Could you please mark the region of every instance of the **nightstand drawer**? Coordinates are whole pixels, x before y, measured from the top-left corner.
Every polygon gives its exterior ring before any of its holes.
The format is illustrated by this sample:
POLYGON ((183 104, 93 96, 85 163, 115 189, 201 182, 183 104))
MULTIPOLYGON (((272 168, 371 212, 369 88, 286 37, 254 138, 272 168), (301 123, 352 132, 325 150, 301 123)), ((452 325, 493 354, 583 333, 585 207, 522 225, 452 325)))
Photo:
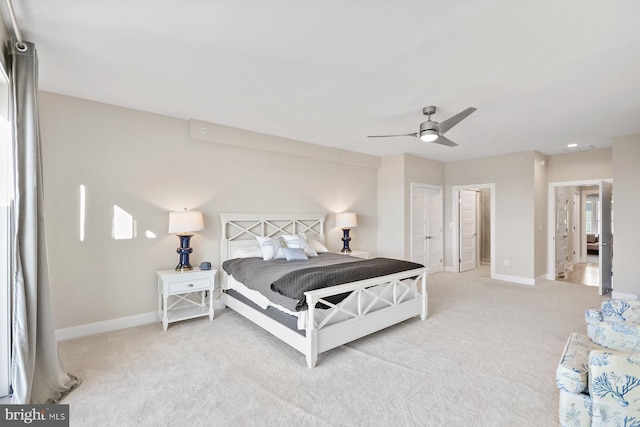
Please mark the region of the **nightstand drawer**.
POLYGON ((210 285, 210 279, 206 278, 202 278, 198 279, 194 279, 185 281, 173 282, 168 284, 168 294, 178 293, 189 292, 201 290, 205 290, 209 289, 210 285))

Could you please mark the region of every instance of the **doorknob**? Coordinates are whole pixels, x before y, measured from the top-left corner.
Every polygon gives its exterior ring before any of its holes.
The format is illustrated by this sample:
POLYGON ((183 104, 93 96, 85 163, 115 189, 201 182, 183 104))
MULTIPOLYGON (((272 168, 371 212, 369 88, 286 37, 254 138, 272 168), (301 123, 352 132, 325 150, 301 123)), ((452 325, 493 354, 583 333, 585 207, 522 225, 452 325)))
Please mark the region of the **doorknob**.
POLYGON ((432 236, 425 236, 425 239, 432 239, 432 236))

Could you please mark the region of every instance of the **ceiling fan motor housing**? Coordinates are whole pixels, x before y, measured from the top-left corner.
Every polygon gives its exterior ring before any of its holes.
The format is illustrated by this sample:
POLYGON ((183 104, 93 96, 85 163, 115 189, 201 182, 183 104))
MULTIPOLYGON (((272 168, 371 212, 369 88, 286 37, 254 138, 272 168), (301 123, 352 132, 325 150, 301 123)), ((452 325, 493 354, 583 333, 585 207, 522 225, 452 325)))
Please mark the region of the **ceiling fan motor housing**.
POLYGON ((429 120, 420 124, 420 133, 422 133, 424 131, 434 130, 437 131, 437 126, 438 122, 434 122, 434 121, 429 120))

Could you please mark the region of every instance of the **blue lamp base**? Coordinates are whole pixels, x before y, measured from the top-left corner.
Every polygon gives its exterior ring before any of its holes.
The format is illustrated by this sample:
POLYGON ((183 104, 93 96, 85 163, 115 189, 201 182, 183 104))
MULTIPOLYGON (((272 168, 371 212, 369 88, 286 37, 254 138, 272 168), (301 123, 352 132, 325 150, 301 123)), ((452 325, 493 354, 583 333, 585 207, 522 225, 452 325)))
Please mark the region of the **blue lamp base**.
POLYGON ((180 255, 178 264, 175 268, 176 271, 188 271, 193 269, 189 262, 189 254, 192 253, 193 249, 189 247, 190 243, 190 238, 194 235, 190 234, 178 234, 180 241, 180 246, 177 250, 177 253, 180 255))
POLYGON ((342 239, 343 243, 343 247, 341 251, 341 253, 350 253, 351 251, 350 247, 349 246, 349 241, 350 243, 351 239, 349 236, 350 229, 342 229, 343 231, 343 235, 342 239))

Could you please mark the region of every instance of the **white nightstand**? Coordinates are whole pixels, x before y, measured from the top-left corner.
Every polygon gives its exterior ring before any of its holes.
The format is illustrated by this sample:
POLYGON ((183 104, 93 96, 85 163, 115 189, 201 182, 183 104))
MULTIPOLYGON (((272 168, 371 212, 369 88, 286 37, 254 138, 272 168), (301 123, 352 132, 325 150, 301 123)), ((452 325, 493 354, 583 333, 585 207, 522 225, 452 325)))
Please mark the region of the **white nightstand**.
POLYGON ((355 250, 350 251, 352 252, 347 253, 337 252, 337 253, 354 257, 362 258, 366 259, 370 258, 370 252, 355 250))
POLYGON ((218 270, 202 270, 197 267, 190 271, 180 272, 173 269, 156 271, 158 291, 158 313, 161 318, 164 330, 166 331, 169 323, 208 315, 211 321, 214 317, 213 298, 215 287, 215 276, 218 270), (207 291, 209 300, 207 307, 207 291))

